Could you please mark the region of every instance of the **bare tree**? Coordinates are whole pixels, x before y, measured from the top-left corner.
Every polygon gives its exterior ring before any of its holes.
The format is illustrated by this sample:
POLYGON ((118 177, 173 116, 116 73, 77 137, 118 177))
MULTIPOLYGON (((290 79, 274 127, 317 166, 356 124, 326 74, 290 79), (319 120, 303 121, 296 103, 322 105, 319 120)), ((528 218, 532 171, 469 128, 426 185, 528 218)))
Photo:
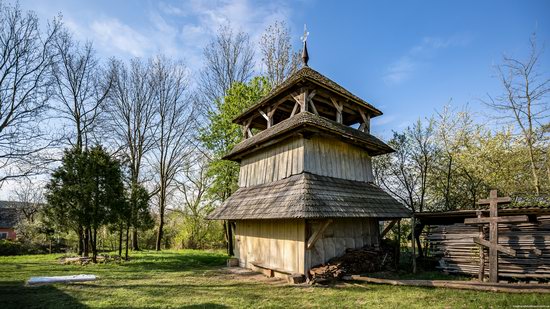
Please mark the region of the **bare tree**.
POLYGON ((55 87, 56 89, 55 96, 60 105, 56 108, 62 118, 68 121, 74 128, 74 132, 68 138, 71 145, 81 150, 87 147, 92 133, 97 133, 98 121, 113 83, 113 75, 109 72, 104 71, 99 64, 91 43, 87 43, 82 46, 74 40, 66 29, 57 36, 55 43, 59 59, 54 66, 55 87))
POLYGON ((412 159, 416 164, 416 168, 418 169, 419 181, 419 192, 418 211, 423 212, 426 201, 426 196, 428 185, 427 183, 429 172, 433 163, 436 151, 436 147, 434 139, 435 135, 434 124, 434 120, 431 118, 427 120, 427 124, 425 126, 420 119, 411 127, 407 128, 407 134, 412 144, 412 149, 411 153, 412 159))
POLYGON ((53 145, 53 141, 43 130, 44 118, 51 92, 51 69, 53 54, 52 43, 60 28, 60 23, 56 19, 48 25, 43 34, 40 29, 38 18, 34 12, 23 12, 17 3, 14 7, 0 1, 0 175, 0 187, 6 180, 33 175, 40 172, 40 167, 44 167, 48 162, 43 160, 44 151, 53 145))
POLYGON ((292 46, 290 38, 290 30, 284 21, 281 22, 277 21, 268 26, 261 38, 260 43, 260 48, 262 55, 262 61, 265 66, 266 74, 271 87, 275 87, 283 81, 291 74, 297 70, 300 62, 300 55, 298 52, 294 52, 292 46))
POLYGON ((411 141, 405 133, 399 133, 395 132, 388 144, 396 151, 389 155, 375 157, 373 168, 376 183, 387 190, 395 197, 410 208, 413 212, 417 212, 418 198, 418 189, 420 181, 419 173, 415 163, 412 159, 412 146, 411 141))
MULTIPOLYGON (((130 171, 130 187, 133 188, 142 182, 141 174, 146 155, 154 146, 156 105, 154 88, 154 84, 151 74, 151 63, 145 65, 140 59, 132 59, 129 69, 119 60, 112 63, 114 75, 114 83, 111 93, 108 107, 110 118, 110 128, 118 147, 121 151, 124 162, 128 164, 130 171)), ((132 210, 131 221, 128 227, 132 225, 132 250, 139 250, 138 241, 139 216, 137 205, 130 205, 132 210)), ((130 201, 138 201, 133 196, 130 201)), ((132 194, 137 191, 131 190, 132 194)))
POLYGON ((207 201, 206 197, 208 189, 211 186, 213 178, 208 175, 208 168, 209 160, 200 151, 196 151, 194 156, 188 161, 177 181, 177 187, 181 193, 183 198, 182 209, 173 209, 180 212, 187 218, 189 234, 186 247, 191 248, 200 248, 211 226, 215 222, 205 219, 208 212, 212 210, 211 204, 207 201))
POLYGON ((201 72, 199 80, 200 80, 199 89, 205 101, 207 111, 211 109, 215 100, 223 99, 228 89, 236 82, 245 82, 251 77, 254 67, 254 50, 250 42, 249 36, 243 32, 237 32, 236 34, 229 23, 220 27, 216 36, 205 48, 203 53, 205 61, 205 65, 201 72))
MULTIPOLYGON (((527 148, 532 178, 532 185, 535 193, 540 195, 541 185, 539 173, 543 172, 544 168, 541 157, 540 143, 543 136, 543 127, 550 116, 550 104, 547 97, 550 92, 550 78, 539 71, 539 61, 542 51, 537 48, 535 33, 530 37, 530 54, 526 60, 519 60, 507 56, 503 56, 503 63, 496 67, 499 79, 504 89, 504 94, 494 98, 489 95, 489 100, 484 103, 500 112, 498 116, 510 120, 516 124, 522 137, 522 141, 527 148)), ((542 151, 547 153, 548 149, 542 151)))
POLYGON ((29 223, 34 223, 35 217, 39 211, 44 202, 44 194, 42 186, 37 185, 28 179, 21 180, 23 181, 18 182, 16 188, 12 190, 12 199, 20 203, 16 208, 19 214, 29 223))
MULTIPOLYGON (((57 35, 54 42, 56 51, 58 55, 58 59, 53 66, 53 74, 55 81, 55 97, 58 104, 54 107, 60 118, 69 122, 72 127, 71 133, 65 132, 68 143, 80 152, 89 148, 89 139, 98 133, 99 118, 113 83, 113 75, 102 70, 97 60, 91 43, 87 43, 83 46, 74 40, 66 29, 57 35)), ((87 252, 88 240, 93 238, 91 228, 78 227, 79 243, 79 254, 87 252)))
POLYGON ((153 152, 154 163, 158 176, 159 223, 157 237, 156 250, 160 250, 163 236, 164 218, 165 211, 168 201, 172 194, 175 186, 175 178, 182 170, 192 149, 189 144, 190 130, 194 125, 194 110, 190 99, 187 94, 187 69, 182 63, 172 61, 160 56, 153 59, 152 70, 152 76, 154 81, 155 97, 157 107, 156 114, 157 128, 155 140, 155 148, 153 152))

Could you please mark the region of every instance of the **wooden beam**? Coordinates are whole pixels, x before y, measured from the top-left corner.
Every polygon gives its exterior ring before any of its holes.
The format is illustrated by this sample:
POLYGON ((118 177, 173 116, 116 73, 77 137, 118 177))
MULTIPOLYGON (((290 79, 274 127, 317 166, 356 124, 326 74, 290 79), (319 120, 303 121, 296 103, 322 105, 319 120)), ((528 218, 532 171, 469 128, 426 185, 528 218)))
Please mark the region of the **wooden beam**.
POLYGON ((505 247, 501 245, 495 245, 493 244, 489 241, 482 239, 478 237, 474 237, 476 238, 473 238, 474 242, 479 245, 502 252, 512 256, 516 256, 516 251, 513 249, 505 247))
POLYGON ((514 216, 492 217, 470 218, 468 218, 464 219, 464 224, 484 224, 493 222, 500 223, 517 223, 528 222, 528 216, 526 215, 517 215, 519 216, 514 216))
POLYGON ((243 131, 243 136, 245 139, 251 137, 252 137, 252 132, 251 134, 250 126, 252 122, 253 118, 250 118, 244 122, 243 131))
POLYGON ((311 100, 310 99, 309 103, 315 115, 319 116, 319 114, 315 106, 313 101, 311 100))
POLYGON ((258 109, 259 113, 267 120, 269 120, 269 119, 268 115, 264 112, 262 110, 258 109))
MULTIPOLYGON (((496 197, 496 202, 499 204, 508 204, 512 202, 512 199, 509 197, 496 197)), ((494 198, 489 198, 487 199, 481 199, 475 204, 482 205, 489 205, 493 199, 494 198)))
POLYGON ((332 219, 328 219, 320 226, 319 230, 315 231, 313 235, 308 239, 306 248, 309 249, 310 249, 314 246, 316 242, 322 235, 322 234, 326 229, 332 222, 333 221, 332 219))
POLYGON ((360 126, 362 132, 370 133, 370 115, 365 113, 362 108, 357 108, 359 113, 360 114, 363 121, 361 128, 360 126))
POLYGON ((267 123, 267 128, 269 128, 272 126, 273 122, 273 114, 270 107, 268 107, 267 110, 267 112, 261 111, 263 110, 258 109, 259 113, 266 119, 267 123))
POLYGON ((395 219, 397 220, 392 220, 386 227, 382 232, 380 235, 380 239, 384 238, 384 237, 391 229, 399 220, 400 219, 395 219))
POLYGON ((295 104, 291 113, 290 117, 293 117, 296 113, 298 109, 300 106, 298 102, 295 102, 295 104))
POLYGON ((343 103, 341 103, 337 101, 332 97, 329 98, 336 109, 336 120, 338 123, 342 123, 343 121, 342 110, 343 112, 343 103))
POLYGON ((315 115, 319 116, 319 114, 314 103, 312 99, 315 95, 316 94, 316 90, 313 90, 307 97, 306 99, 307 103, 311 105, 312 111, 313 111, 315 115))

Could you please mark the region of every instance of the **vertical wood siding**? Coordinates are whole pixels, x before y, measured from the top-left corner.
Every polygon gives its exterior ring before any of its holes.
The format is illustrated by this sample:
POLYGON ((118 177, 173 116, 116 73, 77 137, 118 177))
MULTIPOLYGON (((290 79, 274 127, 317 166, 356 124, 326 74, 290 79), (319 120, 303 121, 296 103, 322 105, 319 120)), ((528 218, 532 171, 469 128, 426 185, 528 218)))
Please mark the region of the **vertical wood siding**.
POLYGON ((286 178, 293 175, 303 172, 304 149, 303 146, 304 140, 301 138, 293 138, 282 142, 275 145, 259 151, 242 160, 241 165, 239 179, 239 187, 245 187, 252 186, 270 182, 286 178))
POLYGON ((358 147, 345 143, 333 138, 315 136, 309 139, 297 138, 289 139, 257 152, 242 160, 239 177, 239 187, 246 187, 263 184, 282 179, 304 172, 308 172, 319 175, 366 182, 373 181, 371 158, 366 151, 358 147))
POLYGON ((368 182, 373 180, 371 159, 365 150, 360 148, 343 142, 336 139, 318 136, 315 136, 310 139, 304 139, 304 171, 319 175, 358 181, 368 182))
POLYGON ((237 221, 235 235, 236 247, 235 254, 239 261, 241 267, 254 268, 251 263, 259 263, 271 268, 283 270, 293 273, 300 274, 304 274, 304 240, 305 236, 304 229, 304 220, 297 219, 291 220, 247 220, 237 221))

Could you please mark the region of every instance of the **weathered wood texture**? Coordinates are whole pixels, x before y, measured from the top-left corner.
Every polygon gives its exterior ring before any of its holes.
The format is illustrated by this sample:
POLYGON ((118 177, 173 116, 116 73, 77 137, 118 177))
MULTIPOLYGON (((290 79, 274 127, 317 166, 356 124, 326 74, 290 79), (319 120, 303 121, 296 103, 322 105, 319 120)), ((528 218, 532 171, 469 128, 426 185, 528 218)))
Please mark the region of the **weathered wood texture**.
POLYGON ((315 136, 304 141, 304 171, 319 175, 358 181, 370 182, 373 181, 372 166, 371 159, 365 150, 333 138, 329 138, 320 136, 315 136))
POLYGON ((280 180, 304 171, 319 175, 351 180, 368 182, 373 181, 371 158, 363 149, 340 141, 334 138, 314 136, 310 139, 300 138, 293 138, 257 152, 242 160, 239 178, 239 187, 246 187, 253 186, 280 180))
POLYGON ((293 138, 280 143, 257 152, 242 160, 240 169, 239 182, 239 187, 248 187, 280 180, 303 172, 304 160, 304 138, 293 138))
MULTIPOLYGON (((341 219, 335 220, 326 227, 311 249, 307 250, 307 255, 306 268, 316 266, 325 263, 332 258, 344 254, 347 248, 361 248, 368 245, 378 245, 379 235, 379 228, 378 219, 341 219)), ((322 228, 326 221, 322 220, 308 220, 307 222, 309 235, 314 235, 316 231, 322 228)))
POLYGON ((292 274, 305 274, 304 269, 305 231, 304 220, 241 220, 237 221, 235 235, 235 253, 240 262, 240 267, 255 268, 254 264, 260 265, 265 268, 276 269, 292 274))
MULTIPOLYGON (((516 251, 517 256, 513 257, 503 254, 499 254, 499 277, 531 278, 550 278, 550 216, 539 216, 535 223, 522 223, 500 224, 498 231, 499 236, 498 244, 516 251)), ((479 237, 479 230, 477 226, 470 226, 460 223, 450 225, 434 225, 430 227, 426 236, 433 255, 441 258, 439 268, 447 272, 476 275, 479 271, 479 247, 474 243, 474 238, 479 237)), ((488 259, 485 259, 485 275, 489 275, 488 259)), ((486 240, 488 235, 485 235, 486 240)))

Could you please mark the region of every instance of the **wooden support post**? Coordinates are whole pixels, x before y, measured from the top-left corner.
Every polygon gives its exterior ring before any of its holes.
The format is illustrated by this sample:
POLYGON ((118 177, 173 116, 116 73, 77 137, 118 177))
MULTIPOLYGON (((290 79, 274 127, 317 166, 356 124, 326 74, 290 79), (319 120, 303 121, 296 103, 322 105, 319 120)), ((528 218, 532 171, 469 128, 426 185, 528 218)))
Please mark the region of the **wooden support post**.
POLYGON ((316 94, 316 90, 314 90, 307 96, 306 100, 306 104, 309 104, 311 106, 312 110, 313 111, 315 115, 319 116, 319 114, 312 99, 315 95, 316 94))
POLYGON ((227 220, 229 221, 226 221, 227 234, 228 240, 228 254, 230 257, 234 256, 233 237, 232 229, 231 225, 231 221, 227 220))
POLYGON ((297 102, 295 102, 293 109, 291 113, 290 117, 293 117, 296 113, 300 107, 300 104, 297 102))
POLYGON ((343 123, 343 118, 342 114, 343 108, 343 103, 341 103, 337 101, 332 97, 330 97, 330 99, 336 109, 336 122, 341 123, 343 123))
MULTIPOLYGON (((479 257, 480 263, 479 267, 478 280, 481 282, 485 281, 484 280, 485 266, 485 256, 484 247, 480 245, 479 247, 478 245, 479 251, 479 257)), ((479 237, 480 239, 484 239, 483 226, 479 226, 479 237)), ((483 212, 479 211, 477 213, 477 217, 480 218, 482 217, 482 213, 483 212)))
POLYGON ((251 118, 244 122, 243 129, 243 137, 246 139, 250 137, 252 137, 252 133, 250 129, 251 121, 252 123, 252 118, 251 118))
POLYGON ((367 133, 370 133, 370 115, 365 113, 361 108, 359 108, 357 109, 361 116, 363 122, 362 123, 360 127, 360 130, 367 133))
POLYGON ((272 126, 273 120, 272 122, 273 118, 272 117, 273 113, 271 112, 271 108, 268 107, 265 112, 259 109, 258 110, 261 115, 266 119, 267 123, 267 128, 269 128, 272 126))

